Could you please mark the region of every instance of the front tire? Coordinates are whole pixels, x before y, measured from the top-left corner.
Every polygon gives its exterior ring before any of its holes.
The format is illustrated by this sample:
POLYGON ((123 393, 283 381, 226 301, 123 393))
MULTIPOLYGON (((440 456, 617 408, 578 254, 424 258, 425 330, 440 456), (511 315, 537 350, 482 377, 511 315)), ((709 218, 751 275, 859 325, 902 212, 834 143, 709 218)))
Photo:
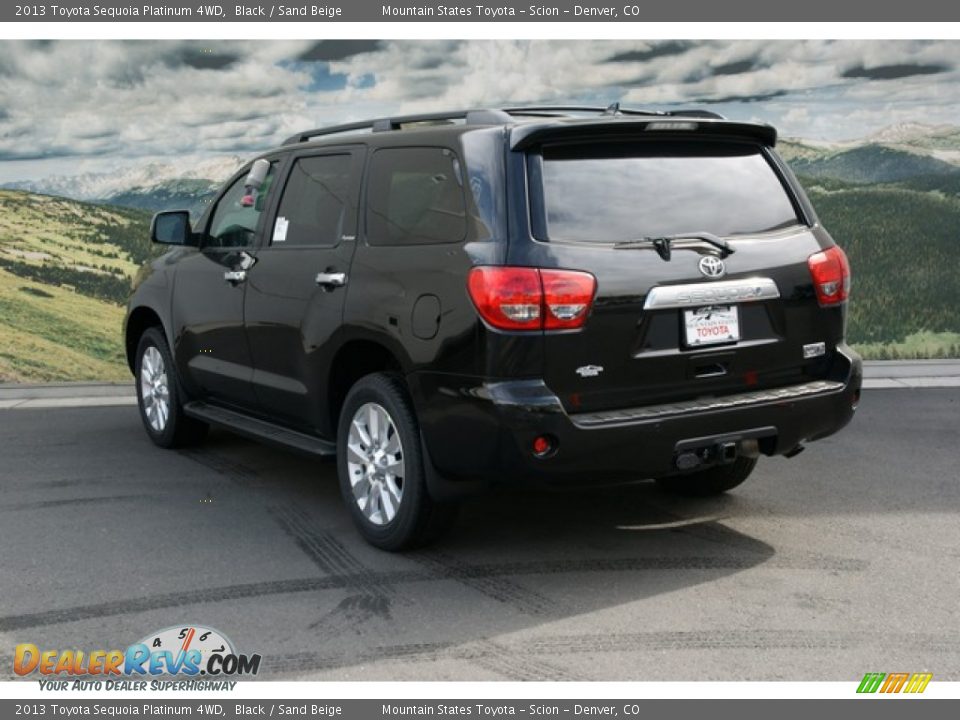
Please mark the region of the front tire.
POLYGON ((733 489, 743 483, 753 471, 757 462, 757 458, 739 457, 730 464, 720 465, 688 474, 658 478, 657 483, 660 488, 670 493, 684 496, 703 497, 716 496, 733 489))
POLYGON ((406 390, 397 377, 383 373, 375 373, 361 378, 348 392, 340 415, 337 443, 338 472, 342 496, 361 535, 372 545, 387 551, 398 551, 422 545, 436 538, 451 525, 456 513, 456 506, 434 502, 428 492, 418 423, 406 390))
POLYGON ((162 331, 155 326, 146 330, 141 337, 137 348, 135 368, 135 382, 140 413, 147 434, 156 445, 165 448, 174 448, 198 443, 204 438, 208 430, 208 425, 185 415, 183 411, 183 402, 171 354, 162 331))

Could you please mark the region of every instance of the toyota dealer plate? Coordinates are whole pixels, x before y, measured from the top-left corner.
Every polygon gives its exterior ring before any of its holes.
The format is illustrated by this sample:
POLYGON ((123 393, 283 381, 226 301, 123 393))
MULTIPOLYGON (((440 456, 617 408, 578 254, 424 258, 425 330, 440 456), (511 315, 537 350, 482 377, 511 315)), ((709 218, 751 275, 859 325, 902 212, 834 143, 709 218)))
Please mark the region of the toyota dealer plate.
POLYGON ((690 347, 738 341, 740 337, 738 310, 736 306, 711 306, 684 311, 684 320, 686 345, 690 347))

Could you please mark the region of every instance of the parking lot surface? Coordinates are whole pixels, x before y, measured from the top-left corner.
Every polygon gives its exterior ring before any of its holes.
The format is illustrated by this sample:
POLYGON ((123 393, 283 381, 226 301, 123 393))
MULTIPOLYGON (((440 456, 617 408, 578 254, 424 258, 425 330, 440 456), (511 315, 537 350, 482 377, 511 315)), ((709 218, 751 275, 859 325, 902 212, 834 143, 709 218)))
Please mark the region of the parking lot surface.
POLYGON ((791 460, 763 458, 750 481, 726 497, 701 501, 662 495, 652 483, 548 492, 505 487, 466 503, 454 532, 432 548, 402 555, 385 554, 362 543, 341 503, 333 463, 319 463, 216 430, 202 447, 181 451, 157 450, 146 438, 134 406, 0 410, 0 652, 4 677, 12 677, 13 647, 25 641, 47 648, 121 649, 159 628, 198 623, 221 630, 241 652, 262 654, 264 679, 433 680, 857 680, 867 671, 930 671, 937 680, 960 679, 960 388, 868 390, 851 426, 791 460))

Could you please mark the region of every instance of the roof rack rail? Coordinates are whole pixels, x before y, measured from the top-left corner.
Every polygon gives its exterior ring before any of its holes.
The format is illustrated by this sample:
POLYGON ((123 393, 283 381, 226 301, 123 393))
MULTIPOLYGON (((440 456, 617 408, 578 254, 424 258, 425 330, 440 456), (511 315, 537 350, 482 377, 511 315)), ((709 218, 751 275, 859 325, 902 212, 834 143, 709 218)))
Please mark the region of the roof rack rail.
POLYGON ((282 144, 287 145, 307 142, 314 138, 331 135, 366 130, 373 132, 382 132, 402 129, 403 125, 438 123, 448 121, 462 120, 469 125, 495 125, 510 122, 511 118, 508 113, 497 109, 472 110, 454 111, 397 116, 331 126, 309 130, 290 137, 282 144))
POLYGON ((561 117, 573 112, 592 113, 611 116, 618 115, 652 116, 675 117, 694 117, 714 119, 727 119, 723 116, 711 111, 696 109, 668 110, 650 110, 621 107, 619 101, 607 106, 547 105, 520 106, 503 108, 503 112, 512 115, 525 115, 551 117, 561 117))
POLYGON ((554 117, 567 117, 571 113, 592 113, 609 116, 693 117, 715 119, 725 119, 722 115, 704 110, 651 110, 622 108, 618 102, 607 106, 543 105, 520 106, 497 109, 485 109, 453 111, 396 116, 330 126, 305 131, 287 138, 283 144, 288 145, 307 142, 315 138, 359 131, 382 132, 402 129, 406 125, 438 123, 462 120, 468 125, 497 125, 511 122, 513 116, 554 117))

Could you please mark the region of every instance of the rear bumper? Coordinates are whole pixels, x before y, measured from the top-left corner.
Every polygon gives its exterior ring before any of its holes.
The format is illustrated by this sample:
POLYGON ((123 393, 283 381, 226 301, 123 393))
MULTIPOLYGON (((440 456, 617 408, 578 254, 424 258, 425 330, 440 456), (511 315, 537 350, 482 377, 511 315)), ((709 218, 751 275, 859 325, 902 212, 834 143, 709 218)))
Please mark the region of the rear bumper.
POLYGON ((840 346, 830 378, 777 389, 668 405, 571 415, 565 412, 559 400, 541 380, 478 382, 452 376, 416 373, 410 377, 429 463, 436 472, 432 490, 438 494, 474 490, 494 482, 533 479, 551 483, 583 483, 656 477, 676 473, 676 456, 684 449, 757 438, 765 455, 788 453, 800 444, 828 436, 845 426, 854 414, 862 382, 862 364, 858 355, 845 346, 840 346), (556 442, 556 451, 544 458, 535 458, 531 449, 535 437, 549 434, 556 442))

